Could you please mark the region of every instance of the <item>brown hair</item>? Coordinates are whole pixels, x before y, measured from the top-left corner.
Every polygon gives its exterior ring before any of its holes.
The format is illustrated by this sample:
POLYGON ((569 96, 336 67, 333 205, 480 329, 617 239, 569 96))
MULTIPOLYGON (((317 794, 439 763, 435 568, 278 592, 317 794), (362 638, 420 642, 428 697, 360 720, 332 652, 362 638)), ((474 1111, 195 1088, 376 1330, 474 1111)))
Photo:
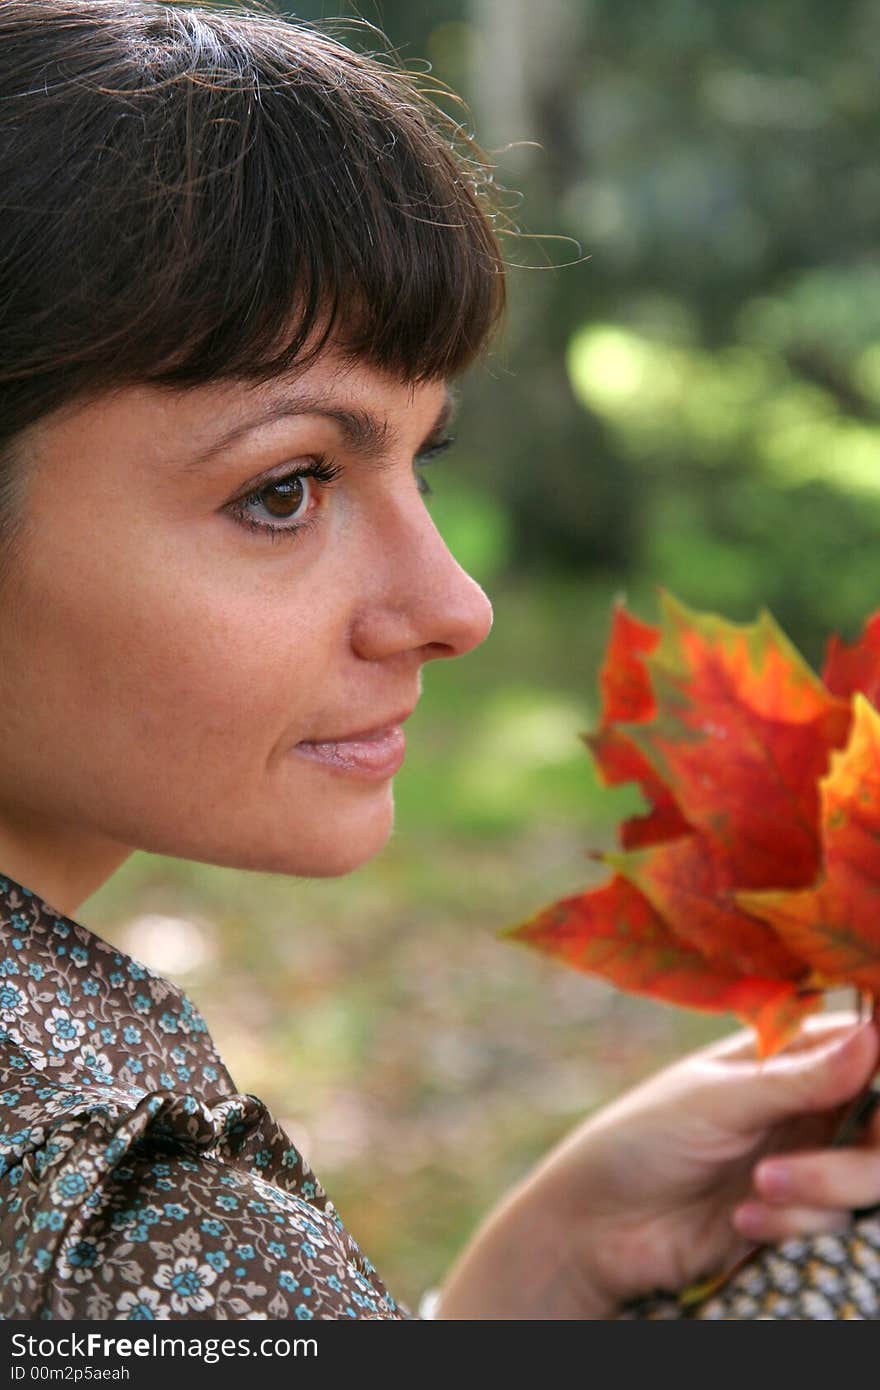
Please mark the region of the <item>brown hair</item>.
POLYGON ((503 312, 503 263, 493 229, 490 167, 469 137, 420 92, 417 79, 383 59, 355 52, 316 28, 275 14, 125 0, 3 0, 0 4, 0 534, 13 535, 18 477, 10 455, 13 438, 52 410, 78 397, 134 382, 183 387, 222 377, 263 380, 312 358, 332 335, 343 351, 410 381, 455 377, 477 356, 503 312))

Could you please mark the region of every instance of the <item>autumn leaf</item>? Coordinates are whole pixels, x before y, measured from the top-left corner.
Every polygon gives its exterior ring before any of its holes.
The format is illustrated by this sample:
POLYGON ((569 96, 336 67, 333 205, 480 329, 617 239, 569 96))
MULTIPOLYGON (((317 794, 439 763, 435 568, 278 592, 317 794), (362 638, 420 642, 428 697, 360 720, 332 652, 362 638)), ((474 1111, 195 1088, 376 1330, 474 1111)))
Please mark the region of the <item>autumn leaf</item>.
POLYGON ((860 691, 880 697, 880 613, 870 619, 856 644, 829 641, 824 683, 808 666, 767 612, 748 625, 691 610, 664 594, 659 626, 648 625, 617 605, 600 678, 602 702, 598 729, 582 735, 606 784, 637 783, 647 803, 647 814, 624 821, 618 832, 621 850, 598 855, 615 873, 608 882, 557 902, 503 933, 625 989, 689 1007, 735 1013, 754 1027, 762 1056, 785 1044, 829 984, 849 983, 880 994, 880 716, 860 691))
POLYGON ((599 727, 595 733, 585 733, 581 737, 594 756, 599 773, 607 786, 634 782, 639 785, 650 809, 647 815, 632 816, 620 828, 620 841, 627 849, 654 843, 686 832, 689 828, 669 790, 630 736, 620 725, 649 721, 656 716, 656 706, 644 658, 655 649, 661 631, 638 620, 619 603, 614 608, 608 649, 599 677, 602 705, 599 727))
POLYGON ((861 637, 854 644, 847 644, 835 633, 829 638, 823 670, 823 679, 826 686, 834 695, 846 697, 861 692, 876 706, 880 703, 880 613, 875 613, 866 623, 861 637))
POLYGON ((728 865, 705 836, 691 835, 636 852, 604 855, 602 859, 640 890, 679 939, 699 951, 707 962, 728 972, 764 975, 772 979, 803 980, 808 973, 802 957, 787 948, 767 922, 749 913, 735 898, 728 865))
POLYGON ((669 596, 664 596, 662 640, 647 659, 658 715, 649 723, 623 729, 644 752, 692 826, 700 830, 728 864, 731 879, 743 888, 808 885, 819 869, 818 780, 826 771, 831 750, 845 742, 851 716, 847 701, 833 698, 766 612, 750 625, 733 624, 719 617, 692 612, 669 596))
POLYGON ((853 729, 846 748, 832 757, 831 771, 821 784, 822 809, 821 820, 824 855, 821 875, 814 886, 794 892, 741 892, 736 895, 740 905, 760 916, 774 929, 781 941, 810 965, 826 985, 854 984, 866 992, 880 995, 880 715, 862 695, 855 695, 853 729))
POLYGON ((602 724, 606 725, 615 722, 642 722, 650 719, 656 714, 656 704, 644 660, 656 647, 660 639, 660 628, 645 623, 629 613, 619 600, 613 610, 611 631, 606 656, 599 673, 599 682, 602 699, 602 724))
POLYGON ((517 927, 505 929, 504 936, 543 950, 579 970, 598 974, 620 988, 670 1003, 709 1012, 732 1012, 756 1028, 763 1056, 784 1045, 794 1035, 803 1017, 817 1007, 818 995, 798 989, 794 982, 747 975, 711 966, 701 953, 678 938, 638 890, 619 876, 595 890, 560 900, 517 927))

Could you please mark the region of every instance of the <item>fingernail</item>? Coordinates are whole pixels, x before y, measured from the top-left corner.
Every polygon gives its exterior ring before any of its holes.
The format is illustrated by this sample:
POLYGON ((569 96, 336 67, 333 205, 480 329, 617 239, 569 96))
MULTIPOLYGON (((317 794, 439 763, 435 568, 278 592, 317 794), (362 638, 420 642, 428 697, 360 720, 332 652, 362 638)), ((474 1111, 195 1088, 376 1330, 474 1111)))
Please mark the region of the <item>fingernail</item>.
POLYGON ((786 1197, 789 1193, 791 1186, 791 1172, 789 1166, 777 1160, 762 1162, 756 1169, 754 1176, 756 1184, 764 1195, 774 1198, 786 1197))

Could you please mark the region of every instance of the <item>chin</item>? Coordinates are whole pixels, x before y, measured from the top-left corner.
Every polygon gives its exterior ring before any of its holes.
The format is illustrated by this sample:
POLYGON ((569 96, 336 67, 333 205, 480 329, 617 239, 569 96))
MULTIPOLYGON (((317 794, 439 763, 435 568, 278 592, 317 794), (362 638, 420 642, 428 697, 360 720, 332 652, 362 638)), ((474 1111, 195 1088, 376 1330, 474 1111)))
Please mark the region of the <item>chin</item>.
POLYGON ((343 876, 358 870, 386 847, 394 828, 394 801, 389 798, 386 809, 373 809, 369 816, 328 815, 319 817, 307 836, 295 831, 283 840, 262 839, 250 849, 243 849, 241 845, 226 847, 223 857, 205 856, 210 862, 248 870, 306 878, 330 878, 343 876))
POLYGON ((333 845, 307 859, 300 856, 292 867, 275 871, 305 878, 330 878, 343 876, 359 869, 377 855, 386 846, 389 836, 385 835, 380 843, 374 841, 368 845, 333 845))
POLYGON ((347 875, 362 867, 386 847, 394 828, 393 786, 389 783, 382 790, 382 796, 356 801, 299 795, 292 805, 264 799, 258 802, 241 801, 235 817, 226 816, 220 825, 203 819, 187 826, 162 824, 146 827, 141 815, 135 835, 118 837, 121 843, 152 853, 229 868, 306 878, 332 878, 347 875), (311 815, 303 815, 303 806, 309 807, 311 815))

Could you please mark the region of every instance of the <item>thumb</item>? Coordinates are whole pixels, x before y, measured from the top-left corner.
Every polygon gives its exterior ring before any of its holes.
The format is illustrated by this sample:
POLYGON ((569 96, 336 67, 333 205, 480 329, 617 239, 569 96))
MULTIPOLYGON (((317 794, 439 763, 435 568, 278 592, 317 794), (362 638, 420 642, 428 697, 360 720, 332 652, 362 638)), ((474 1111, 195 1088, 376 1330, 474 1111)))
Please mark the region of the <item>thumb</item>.
POLYGON ((740 1133, 749 1133, 798 1115, 828 1111, 854 1097, 870 1080, 877 1066, 879 1041, 876 1023, 870 1019, 842 1029, 831 1021, 819 1022, 801 1035, 796 1050, 785 1052, 763 1062, 715 1056, 712 1068, 719 1068, 712 1083, 717 1085, 716 1120, 740 1133))

